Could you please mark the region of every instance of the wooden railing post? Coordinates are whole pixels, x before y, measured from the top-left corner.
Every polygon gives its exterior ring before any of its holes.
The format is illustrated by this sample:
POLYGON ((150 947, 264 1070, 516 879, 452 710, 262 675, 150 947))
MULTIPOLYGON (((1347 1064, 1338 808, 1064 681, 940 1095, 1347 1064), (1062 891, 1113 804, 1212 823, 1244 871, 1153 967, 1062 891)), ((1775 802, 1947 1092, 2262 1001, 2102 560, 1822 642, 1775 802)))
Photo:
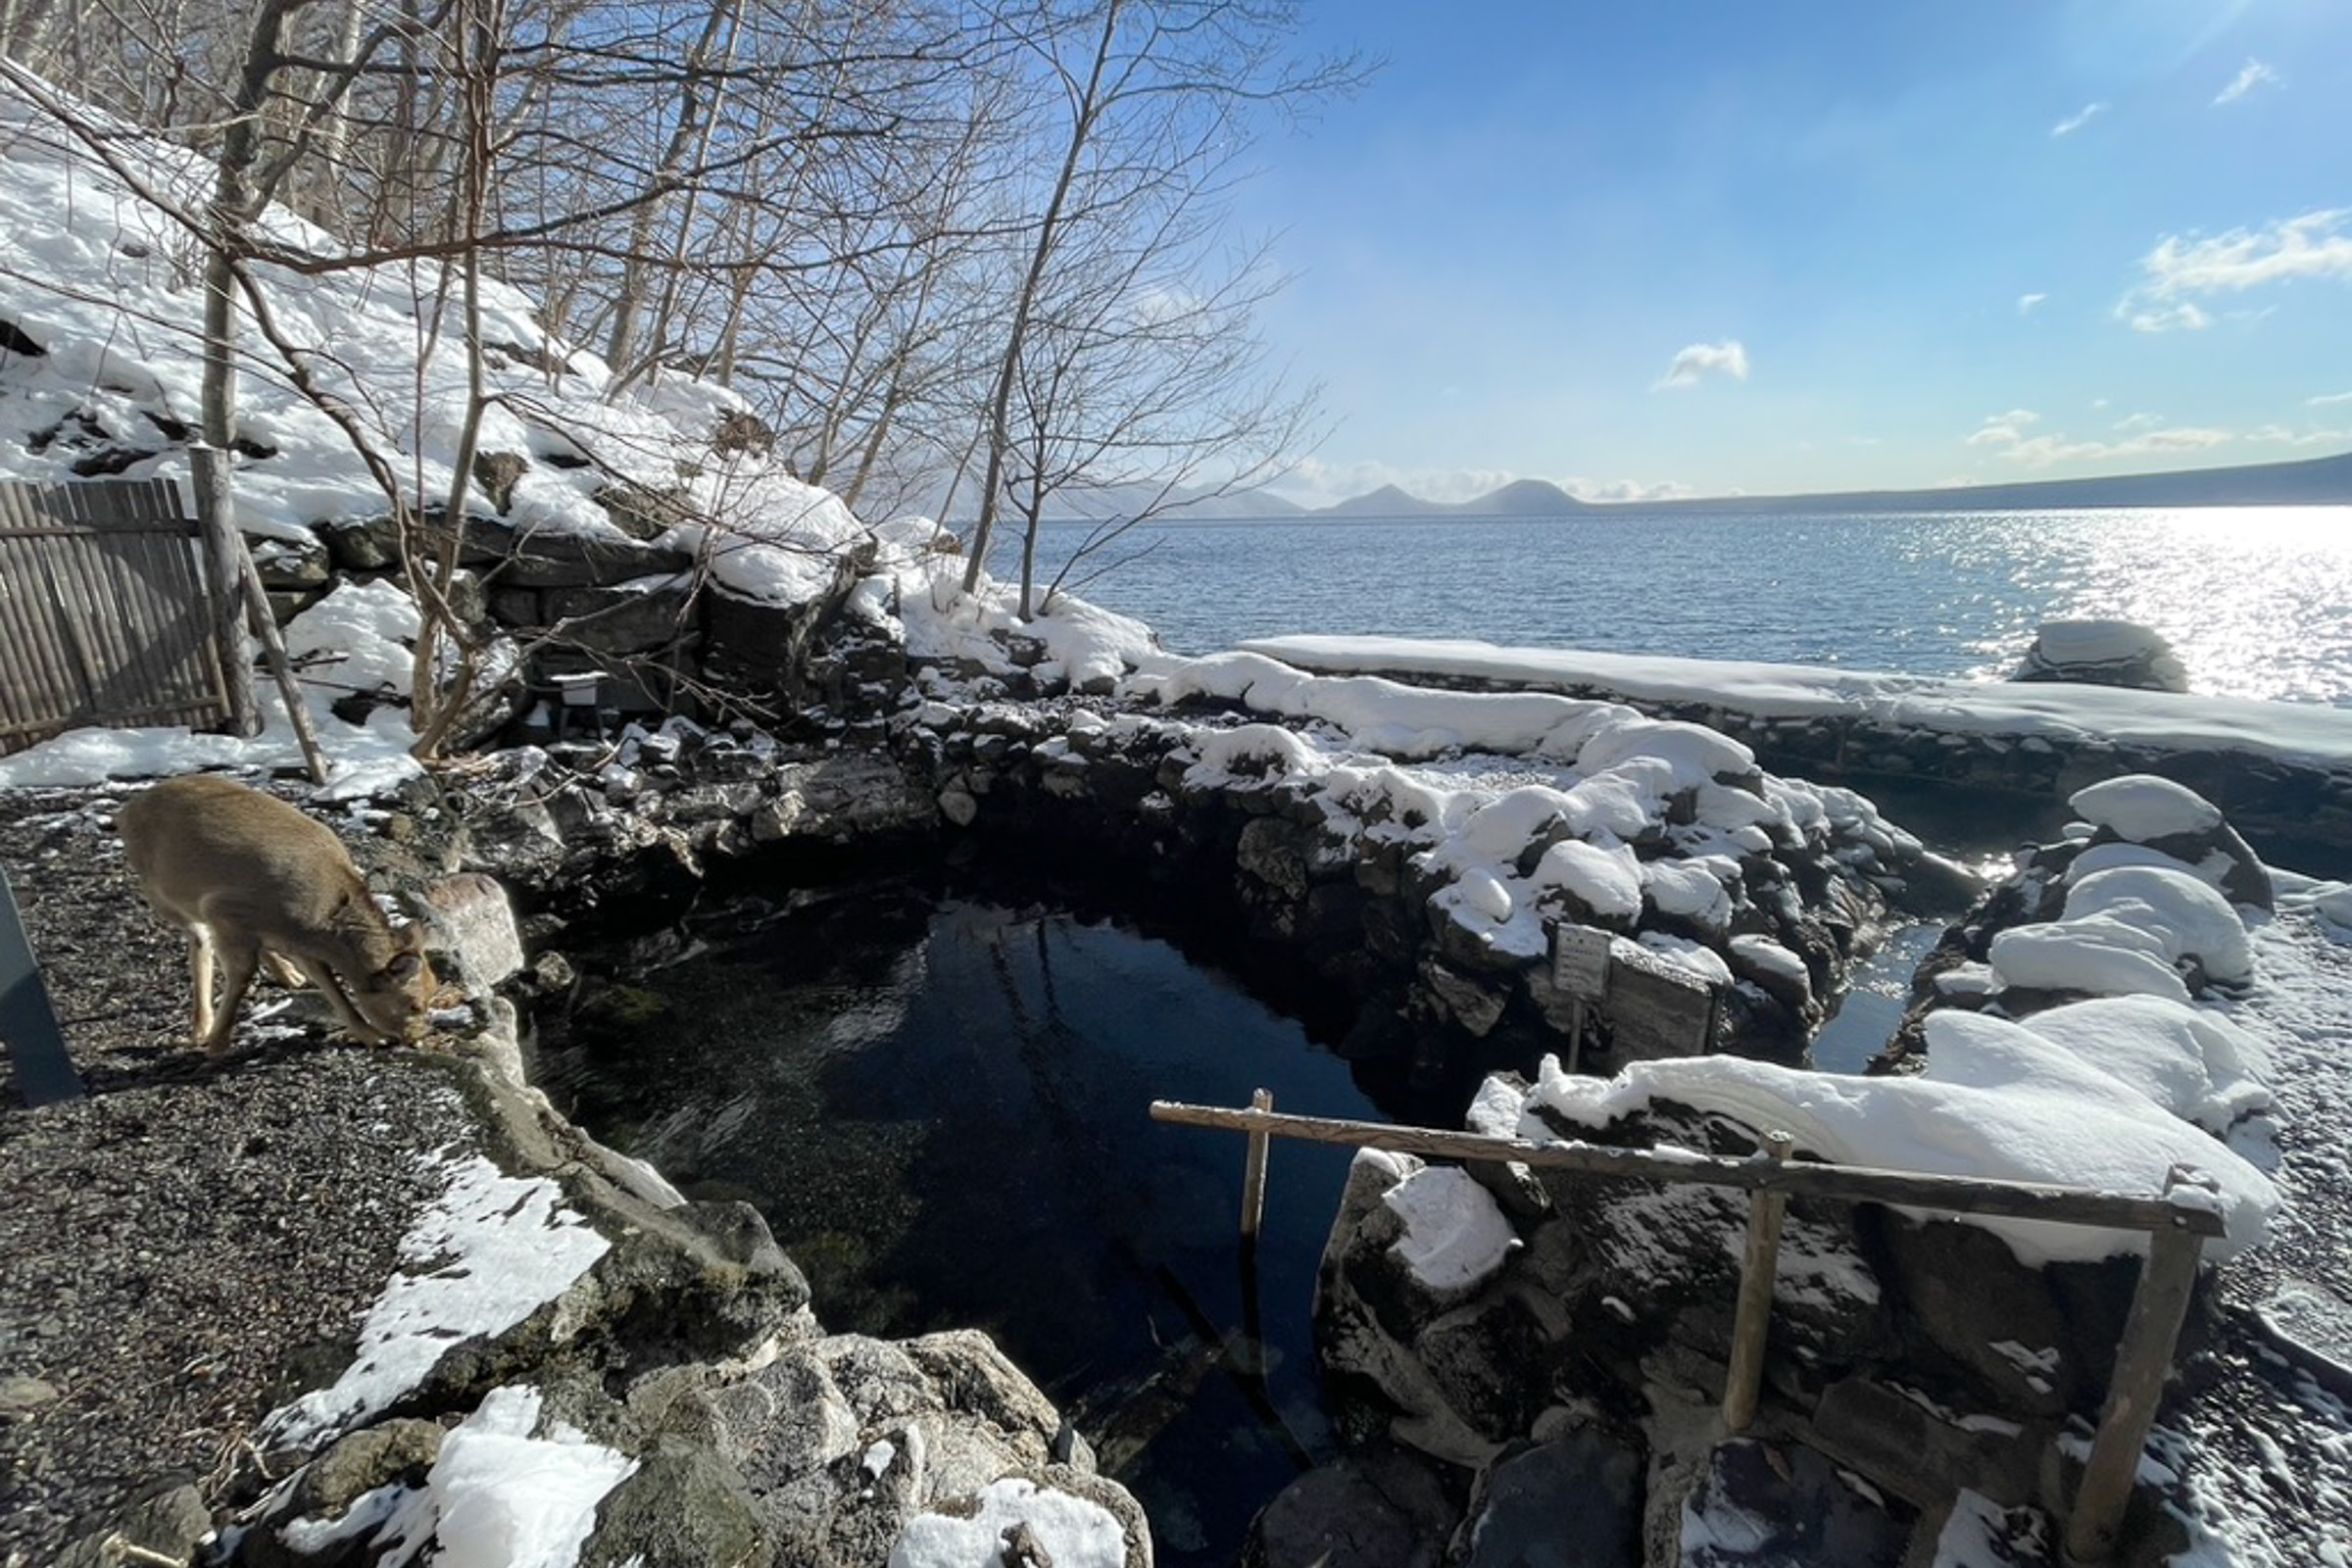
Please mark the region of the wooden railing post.
MULTIPOLYGON (((1245 1246, 1255 1246, 1261 1230, 1266 1173, 1270 1145, 1270 1134, 1261 1128, 1250 1132, 1248 1139, 1241 1215, 1241 1233, 1245 1246)), ((1260 1088, 1253 1090, 1251 1109, 1260 1113, 1270 1112, 1274 1102, 1270 1090, 1260 1088)))
POLYGON ((2188 1191, 2214 1192, 2211 1179, 2180 1166, 2168 1174, 2165 1192, 2183 1211, 2183 1222, 2152 1232, 2150 1248, 2133 1296, 2102 1417, 2077 1492, 2066 1534, 2065 1550, 2070 1564, 2093 1565, 2113 1559, 2147 1435, 2154 1420, 2173 1362, 2175 1348, 2197 1279, 2203 1239, 2185 1224, 2185 1215, 2198 1209, 2188 1191))
MULTIPOLYGON (((1775 1187, 1760 1187, 1752 1193, 1723 1409, 1725 1426, 1735 1434, 1750 1426, 1757 1408, 1777 1270, 1777 1259, 1788 1195, 1775 1187)), ((1775 1130, 1765 1136, 1763 1153, 1776 1164, 1785 1161, 1794 1142, 1788 1133, 1775 1130)))

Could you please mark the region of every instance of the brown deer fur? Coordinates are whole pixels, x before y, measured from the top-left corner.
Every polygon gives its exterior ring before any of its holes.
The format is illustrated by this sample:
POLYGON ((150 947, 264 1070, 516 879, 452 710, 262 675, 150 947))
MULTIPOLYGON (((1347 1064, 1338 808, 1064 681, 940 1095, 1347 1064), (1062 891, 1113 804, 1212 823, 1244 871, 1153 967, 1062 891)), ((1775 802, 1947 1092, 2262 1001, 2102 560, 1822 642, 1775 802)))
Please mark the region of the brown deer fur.
POLYGON ((265 954, 290 960, 322 994, 347 1032, 365 1042, 417 1039, 424 1031, 432 979, 416 926, 396 930, 375 903, 343 844, 331 830, 282 801, 223 778, 198 774, 173 779, 142 791, 122 808, 117 821, 130 866, 150 906, 190 934, 195 1042, 216 1057, 226 1051, 236 1012, 265 954), (213 956, 218 950, 227 984, 220 1007, 213 1005, 213 956))

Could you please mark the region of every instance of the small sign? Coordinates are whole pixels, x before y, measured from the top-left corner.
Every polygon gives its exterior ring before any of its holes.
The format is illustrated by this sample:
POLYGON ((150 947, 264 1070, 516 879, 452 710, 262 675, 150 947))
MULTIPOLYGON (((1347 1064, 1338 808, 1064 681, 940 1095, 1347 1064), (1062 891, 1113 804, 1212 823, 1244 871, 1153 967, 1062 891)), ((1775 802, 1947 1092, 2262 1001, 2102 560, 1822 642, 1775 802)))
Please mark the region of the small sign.
POLYGON ((1684 967, 1650 954, 1630 949, 1614 968, 1609 1004, 1615 1047, 1622 1061, 1707 1054, 1711 1050, 1717 1012, 1716 988, 1684 967))
POLYGON ((1563 923, 1555 927, 1553 953, 1553 982, 1556 989, 1567 997, 1597 1004, 1607 996, 1612 939, 1608 931, 1574 923, 1563 923))

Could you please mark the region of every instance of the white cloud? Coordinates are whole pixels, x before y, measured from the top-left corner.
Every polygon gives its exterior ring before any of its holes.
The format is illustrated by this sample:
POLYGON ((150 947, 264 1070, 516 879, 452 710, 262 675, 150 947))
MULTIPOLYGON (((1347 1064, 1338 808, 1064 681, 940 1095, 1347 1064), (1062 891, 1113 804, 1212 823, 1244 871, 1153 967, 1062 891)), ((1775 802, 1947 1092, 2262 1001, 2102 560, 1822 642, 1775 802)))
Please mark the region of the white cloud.
POLYGON ((2192 303, 2183 302, 2159 309, 2132 311, 2126 318, 2134 330, 2153 333, 2175 330, 2202 330, 2211 324, 2211 317, 2192 303))
POLYGON ((2113 428, 2122 431, 2144 431, 2163 427, 2165 422, 2163 416, 2155 414, 2142 412, 2133 414, 2115 421, 2113 428))
POLYGON ((2221 107, 2239 101, 2258 88, 2264 86, 2283 87, 2283 81, 2268 65, 2250 58, 2233 79, 2212 101, 2214 107, 2221 107))
POLYGON ((2061 433, 2030 435, 2027 430, 2040 419, 2031 411, 2016 410, 1987 418, 1980 428, 1965 438, 1966 444, 1993 448, 1997 457, 2022 466, 2042 468, 2058 463, 2127 459, 2203 450, 2239 441, 2237 434, 2217 428, 2164 426, 2151 416, 2130 416, 2117 426, 2128 433, 2120 440, 2077 439, 2061 433))
POLYGON ((1676 481, 1641 481, 1625 479, 1610 481, 1598 481, 1579 477, 1557 481, 1562 488, 1578 499, 1591 502, 1638 503, 1690 498, 1698 493, 1690 486, 1676 481))
POLYGON ((2076 114, 2060 122, 2051 128, 2050 135, 2054 138, 2061 138, 2072 134, 2085 125, 2093 119, 2106 112, 2109 106, 2103 102, 2094 102, 2087 105, 2076 114))
POLYGON ((2245 439, 2250 442, 2286 445, 2292 447, 2320 447, 2338 448, 2352 445, 2352 429, 2311 429, 2296 431, 2282 425, 2273 424, 2248 432, 2245 439))
POLYGON ((2039 421, 2040 416, 2033 411, 2018 409, 1986 418, 1981 428, 1965 439, 1969 445, 2003 445, 2016 443, 2025 439, 2024 430, 2039 421))
POLYGON ((2317 407, 2347 403, 2352 403, 2352 391, 2338 393, 2316 395, 2305 400, 2307 406, 2317 407))
POLYGON ((2326 209, 2272 222, 2259 229, 2238 228, 2217 236, 2165 236, 2140 262, 2142 280, 2118 303, 2117 315, 2143 331, 2204 327, 2212 318, 2192 298, 2235 294, 2270 284, 2302 280, 2352 281, 2352 236, 2340 231, 2352 209, 2326 209))
POLYGON ((1750 372, 1744 346, 1737 340, 1728 339, 1719 343, 1690 345, 1681 350, 1674 358, 1665 375, 1653 386, 1653 390, 1688 388, 1710 376, 1718 374, 1744 381, 1750 372))
POLYGON ((2049 296, 2042 292, 2030 292, 2022 295, 2018 298, 2016 308, 2020 316, 2029 315, 2037 307, 2046 301, 2049 296))

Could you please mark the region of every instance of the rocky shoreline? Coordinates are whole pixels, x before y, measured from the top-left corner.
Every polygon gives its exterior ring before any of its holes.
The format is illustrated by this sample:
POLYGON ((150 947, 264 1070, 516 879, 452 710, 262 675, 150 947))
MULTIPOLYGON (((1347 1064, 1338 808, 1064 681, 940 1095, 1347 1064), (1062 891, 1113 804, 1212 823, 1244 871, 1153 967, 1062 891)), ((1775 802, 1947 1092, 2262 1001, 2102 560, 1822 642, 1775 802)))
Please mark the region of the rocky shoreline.
MULTIPOLYGON (((181 1047, 179 944, 137 906, 110 828, 122 790, 10 794, 0 838, 90 1101, 0 1114, 7 1254, 34 1284, 0 1328, 17 1378, 0 1443, 13 1489, 0 1547, 11 1567, 127 1530, 175 1559, 223 1519, 300 1538, 375 1489, 424 1482, 438 1442, 491 1388, 523 1376, 554 1389, 569 1427, 727 1504, 632 1504, 620 1517, 722 1519, 771 1560, 880 1563, 913 1512, 1011 1478, 1088 1498, 1121 1523, 1130 1562, 1150 1561, 1149 1529, 1040 1395, 976 1335, 892 1347, 825 1337, 798 1274, 746 1206, 686 1204, 653 1174, 597 1147, 524 1087, 516 1012, 565 985, 560 957, 524 966, 521 951, 603 926, 647 927, 689 904, 708 873, 732 861, 874 852, 962 831, 1050 832, 1140 867, 1170 867, 1356 998, 1362 1053, 1455 1051, 1471 1065, 1525 1055, 1548 1031, 1547 965, 1497 941, 1477 916, 1423 918, 1445 876, 1407 870, 1415 837, 1437 843, 1437 823, 1340 826, 1357 813, 1242 704, 1174 722, 1083 702, 920 706, 895 723, 895 753, 675 726, 628 744, 486 755, 439 793, 422 783, 340 821, 365 865, 434 895, 443 956, 471 993, 447 1053, 380 1053, 305 1044, 280 1021, 253 1030, 270 1042, 214 1066, 181 1047), (482 1153, 510 1180, 549 1180, 612 1251, 523 1318, 439 1356, 428 1378, 317 1463, 337 1481, 284 1484, 303 1453, 273 1449, 259 1418, 365 1350, 350 1336, 432 1211, 453 1161, 482 1153), (909 1419, 930 1431, 906 1476, 858 1463, 909 1419), (134 1323, 145 1372, 123 1388, 110 1362, 134 1323), (242 1312, 241 1292, 301 1304, 290 1318, 242 1312), (823 1411, 795 1456, 776 1450, 778 1427, 806 1428, 823 1411), (188 1435, 149 1462, 143 1431, 188 1435), (529 912, 513 928, 486 870, 529 912)), ((1870 936, 1880 880, 1900 887, 1901 863, 1817 820, 1756 841, 1761 889, 1800 875, 1845 889, 1848 925, 1775 927, 1831 989, 1870 936)), ((1791 992, 1743 987, 1740 1019, 1790 1040, 1819 1012, 1810 981, 1791 992)), ((1532 865, 1549 843, 1534 820, 1500 854, 1532 865)), ((595 1557, 619 1562, 629 1535, 606 1524, 595 1557)), ((238 1560, 276 1560, 251 1533, 235 1538, 238 1560)), ((1638 910, 1576 909, 1630 933, 1638 910)), ((1727 919, 1711 939, 1730 957, 1727 919)))
MULTIPOLYGON (((1751 857, 1720 906, 1684 902, 1660 873, 1636 905, 1609 905, 1606 880, 1540 876, 1558 838, 1540 814, 1462 815, 1314 753, 1316 688, 1276 683, 1261 660, 1173 700, 916 701, 880 728, 889 750, 679 726, 622 741, 487 755, 448 781, 341 818, 365 863, 440 889, 442 954, 470 993, 438 1053, 380 1052, 305 1043, 277 1020, 218 1067, 185 1053, 178 942, 137 908, 108 824, 122 789, 0 796, 0 838, 91 1100, 0 1117, 0 1254, 30 1284, 0 1308, 0 1348, 13 1372, 0 1407, 0 1563, 101 1562, 114 1536, 181 1562, 206 1550, 264 1563, 372 1562, 368 1529, 432 1487, 440 1455, 494 1413, 493 1391, 528 1391, 527 1442, 602 1456, 622 1476, 598 1508, 583 1561, 884 1563, 915 1518, 985 1519, 1008 1487, 1074 1500, 1111 1523, 1124 1562, 1151 1562, 1149 1523, 1055 1409, 978 1334, 892 1344, 825 1333, 800 1274, 746 1204, 686 1202, 653 1172, 595 1145, 522 1083, 522 1021, 570 984, 558 949, 584 934, 658 926, 732 866, 766 874, 982 834, 1034 835, 1227 910, 1357 1010, 1348 1049, 1478 1073, 1558 1048, 1553 967, 1484 902, 1442 896, 1488 874, 1554 892, 1544 919, 1654 931, 1723 968, 1730 1009, 1722 1043, 1771 1058, 1803 1034, 1872 941, 1886 900, 1949 896, 1948 870, 1864 808, 1713 762, 1657 799, 1647 863, 1673 865, 1680 834, 1751 857), (479 1157, 558 1228, 604 1239, 597 1254, 514 1315, 433 1350, 409 1388, 288 1442, 287 1411, 387 1353, 355 1327, 447 1234, 458 1172, 479 1157), (1428 858, 1474 841, 1495 872, 1428 858), (1741 840, 1706 820, 1740 802, 1741 840), (515 926, 488 871, 525 911, 515 926)), ((1952 1282, 2006 1262, 1951 1227, 1920 1245, 1884 1226, 1804 1243, 1824 1282, 1819 1323, 1798 1315, 1796 1364, 1778 1375, 1771 1441, 1870 1474, 1903 1505, 1858 1512, 1827 1471, 1792 1492, 1717 1440, 1708 1410, 1720 1378, 1721 1276, 1636 1330, 1603 1309, 1661 1289, 1592 1239, 1646 1232, 1667 1209, 1612 1209, 1493 1168, 1474 1175, 1519 1235, 1513 1264, 1477 1285, 1433 1292, 1396 1272, 1393 1193, 1420 1169, 1361 1162, 1326 1254, 1318 1342, 1354 1400, 1349 1456, 1310 1474, 1261 1514, 1249 1561, 1290 1568, 1361 1534, 1359 1561, 1438 1561, 1494 1522, 1507 1541, 1544 1529, 1522 1499, 1578 1488, 1659 1550, 1667 1497, 1848 1520, 1858 1564, 1942 1528, 1952 1488, 1990 1482, 2009 1509, 2051 1504, 2057 1471, 1940 1429, 1878 1382, 1905 1344, 1971 1371, 1941 1396, 2034 1423, 2042 1445, 2097 1394, 2125 1281, 2004 1273, 2004 1310, 2045 1289, 2067 1391, 2053 1398, 1982 1344, 1997 1328, 1951 1315, 1952 1282), (1867 1451, 1899 1430, 1928 1446, 1905 1468, 1867 1451), (1944 1302, 1887 1338, 1895 1300, 1944 1302)), ((1922 1015, 1984 1005, 1985 960, 2007 925, 2049 921, 2076 845, 1962 920, 1921 981, 1922 1015)), ((1736 1250, 1737 1214, 1713 1200, 1673 1217, 1685 1251, 1736 1250)), ((1474 773, 1486 810, 1534 797, 1456 745, 1438 763, 1474 773)), ((1629 1017, 1592 1038, 1603 1070, 1656 1055, 1629 1017)), ((1637 1136, 1704 1150, 1723 1129, 1668 1115, 1637 1136)), ((2185 852, 2263 873, 2226 825, 2185 852)), ((2183 972, 2229 982, 2236 960, 2197 954, 2183 972)), ((1697 745, 1696 731, 1651 725, 1650 745, 1697 745)))
POLYGON ((1018 1482, 1086 1500, 1124 1537, 1128 1561, 1151 1561, 1143 1515, 1039 1393, 979 1335, 951 1334, 896 1345, 823 1333, 799 1273, 746 1205, 687 1203, 651 1172, 597 1146, 512 1079, 513 1041, 495 1027, 425 1053, 314 1044, 276 1020, 254 1031, 271 1038, 211 1065, 186 1050, 181 944, 137 906, 107 825, 114 794, 15 793, 0 800, 0 841, 89 1099, 0 1112, 0 1247, 12 1283, 1 1311, 0 1563, 121 1562, 122 1543, 178 1562, 220 1551, 249 1562, 372 1561, 364 1533, 327 1552, 307 1545, 369 1496, 424 1486, 445 1444, 492 1390, 527 1382, 571 1432, 589 1434, 632 1468, 599 1512, 594 1561, 881 1563, 912 1518, 934 1504, 1018 1482), (368 1362, 363 1320, 397 1282, 450 1270, 414 1245, 462 1167, 482 1157, 508 1182, 545 1185, 546 1200, 607 1243, 589 1267, 511 1323, 429 1356, 429 1373, 386 1406, 283 1443, 296 1396, 368 1362))

